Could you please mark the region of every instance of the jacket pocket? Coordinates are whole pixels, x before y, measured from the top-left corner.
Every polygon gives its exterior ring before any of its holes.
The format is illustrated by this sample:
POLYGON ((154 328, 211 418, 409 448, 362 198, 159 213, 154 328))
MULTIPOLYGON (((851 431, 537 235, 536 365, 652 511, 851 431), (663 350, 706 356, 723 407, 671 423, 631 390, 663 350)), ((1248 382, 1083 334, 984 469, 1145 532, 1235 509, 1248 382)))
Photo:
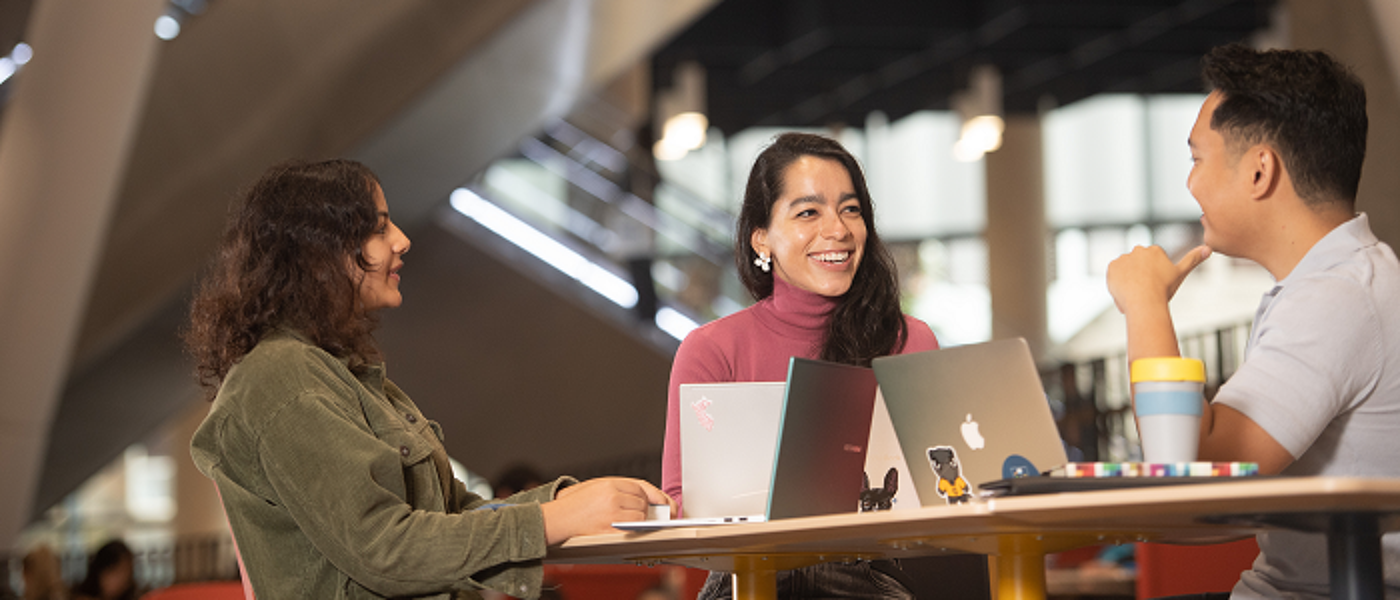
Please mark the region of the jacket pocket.
POLYGON ((401 463, 405 469, 409 468, 422 462, 428 458, 433 450, 433 445, 417 433, 405 430, 393 430, 379 433, 380 439, 399 454, 401 463))

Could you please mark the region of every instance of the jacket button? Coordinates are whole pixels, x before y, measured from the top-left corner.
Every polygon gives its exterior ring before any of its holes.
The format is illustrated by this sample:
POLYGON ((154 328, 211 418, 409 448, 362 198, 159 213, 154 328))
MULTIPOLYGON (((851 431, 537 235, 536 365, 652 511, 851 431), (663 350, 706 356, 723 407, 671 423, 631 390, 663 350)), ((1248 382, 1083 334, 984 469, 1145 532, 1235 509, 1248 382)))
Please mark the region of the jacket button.
POLYGON ((400 454, 404 457, 408 457, 410 454, 410 449, 406 446, 401 446, 400 449, 400 454))
POLYGON ((417 419, 415 415, 411 413, 407 413, 406 416, 407 421, 412 424, 412 423, 416 423, 417 419))

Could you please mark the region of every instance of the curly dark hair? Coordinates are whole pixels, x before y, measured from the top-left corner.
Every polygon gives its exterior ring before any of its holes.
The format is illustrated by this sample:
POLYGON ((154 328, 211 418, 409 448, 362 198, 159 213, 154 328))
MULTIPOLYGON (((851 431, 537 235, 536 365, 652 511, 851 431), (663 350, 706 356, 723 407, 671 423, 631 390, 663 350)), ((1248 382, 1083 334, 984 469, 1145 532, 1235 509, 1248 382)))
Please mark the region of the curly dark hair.
POLYGON ((272 166, 246 193, 232 211, 217 254, 192 300, 188 327, 181 333, 187 350, 195 359, 197 376, 211 399, 231 368, 265 336, 280 327, 296 331, 327 352, 349 360, 352 370, 359 371, 381 357, 371 334, 378 321, 372 313, 358 309, 358 289, 364 274, 349 269, 351 259, 363 270, 371 268, 360 251, 380 222, 375 196, 378 179, 365 165, 351 160, 329 160, 317 162, 291 161, 272 166))
POLYGON ((1220 93, 1221 100, 1212 117, 1210 127, 1223 134, 1230 148, 1240 150, 1263 141, 1275 147, 1288 171, 1298 196, 1310 204, 1333 202, 1355 203, 1366 148, 1368 123, 1364 84, 1346 67, 1322 51, 1286 50, 1257 51, 1237 44, 1214 48, 1202 59, 1202 77, 1209 88, 1220 93))
POLYGON ((736 230, 735 258, 740 280, 755 300, 767 299, 773 292, 773 275, 758 268, 752 261, 756 255, 751 243, 753 231, 770 227, 773 206, 782 195, 785 172, 792 163, 805 155, 836 161, 846 169, 854 186, 867 232, 863 261, 858 267, 850 288, 840 299, 830 315, 820 354, 822 360, 868 367, 874 358, 897 352, 903 347, 908 334, 900 303, 899 285, 894 259, 882 242, 876 229, 872 202, 862 170, 856 159, 836 141, 823 136, 803 133, 786 133, 778 136, 757 158, 749 176, 736 230))

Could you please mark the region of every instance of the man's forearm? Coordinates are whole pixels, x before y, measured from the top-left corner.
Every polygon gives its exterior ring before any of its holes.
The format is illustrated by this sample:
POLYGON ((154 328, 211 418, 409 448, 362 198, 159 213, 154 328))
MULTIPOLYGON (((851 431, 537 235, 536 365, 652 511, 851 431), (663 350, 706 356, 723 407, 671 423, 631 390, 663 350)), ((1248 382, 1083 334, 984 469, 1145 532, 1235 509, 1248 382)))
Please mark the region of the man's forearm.
POLYGON ((1176 334, 1168 306, 1165 302, 1159 305, 1135 307, 1125 314, 1127 322, 1127 353, 1129 362, 1142 358, 1157 357, 1175 357, 1180 355, 1176 334))

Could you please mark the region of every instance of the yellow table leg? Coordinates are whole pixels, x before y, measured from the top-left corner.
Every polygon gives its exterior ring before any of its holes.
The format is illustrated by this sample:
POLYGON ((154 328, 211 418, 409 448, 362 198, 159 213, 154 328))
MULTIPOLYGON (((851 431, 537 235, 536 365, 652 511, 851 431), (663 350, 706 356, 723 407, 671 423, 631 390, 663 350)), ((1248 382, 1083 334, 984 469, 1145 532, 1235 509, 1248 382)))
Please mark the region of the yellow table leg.
POLYGON ((1033 535, 1008 535, 1001 538, 996 569, 998 600, 1044 600, 1046 596, 1045 563, 1045 553, 1042 542, 1033 535))
POLYGON ((777 571, 775 561, 769 560, 765 557, 745 556, 736 556, 732 581, 734 600, 777 600, 777 571))
POLYGON ((777 596, 776 590, 777 572, 770 570, 756 570, 742 569, 733 573, 733 600, 776 600, 777 596))

